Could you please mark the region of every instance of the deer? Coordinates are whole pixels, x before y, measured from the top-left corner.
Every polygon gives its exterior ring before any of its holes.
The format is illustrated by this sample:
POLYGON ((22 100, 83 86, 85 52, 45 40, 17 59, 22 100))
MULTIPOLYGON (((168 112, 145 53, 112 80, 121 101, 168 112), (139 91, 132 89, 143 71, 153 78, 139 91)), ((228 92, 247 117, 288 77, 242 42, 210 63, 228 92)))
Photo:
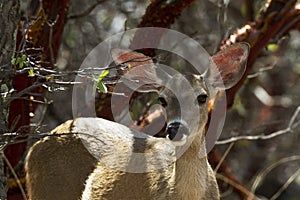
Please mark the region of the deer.
MULTIPOLYGON (((124 200, 150 200, 154 199, 191 200, 216 200, 220 198, 216 177, 208 161, 205 143, 206 125, 208 118, 208 104, 213 94, 208 88, 212 87, 222 90, 228 89, 237 83, 243 75, 249 52, 249 46, 245 43, 237 43, 222 50, 211 57, 217 66, 219 73, 208 68, 204 74, 177 74, 170 76, 168 81, 163 87, 157 87, 154 83, 151 89, 140 88, 141 92, 154 91, 158 93, 158 100, 165 111, 166 119, 165 137, 160 138, 151 136, 118 123, 101 118, 81 117, 70 120, 57 127, 47 136, 38 141, 30 148, 26 158, 25 168, 26 172, 26 183, 29 199, 43 199, 47 200, 60 199, 74 199, 90 200, 95 199, 124 200), (191 100, 183 109, 179 109, 181 102, 185 102, 186 98, 191 100), (174 95, 174 91, 182 91, 179 97, 174 95), (184 84, 190 86, 188 89, 184 88, 184 84), (192 111, 198 111, 193 116, 192 111)), ((118 56, 131 53, 127 50, 117 50, 114 56, 118 56)), ((138 52, 138 56, 148 57, 138 52)), ((153 78, 157 78, 157 74, 152 74, 153 78)))

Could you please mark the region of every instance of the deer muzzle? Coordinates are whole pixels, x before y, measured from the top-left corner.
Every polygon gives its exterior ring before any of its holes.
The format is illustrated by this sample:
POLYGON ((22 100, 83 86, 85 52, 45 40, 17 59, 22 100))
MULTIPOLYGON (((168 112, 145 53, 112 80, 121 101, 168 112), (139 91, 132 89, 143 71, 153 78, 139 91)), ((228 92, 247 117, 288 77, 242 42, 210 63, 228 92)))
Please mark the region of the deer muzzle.
POLYGON ((185 142, 187 137, 189 134, 189 130, 187 126, 183 123, 179 121, 176 121, 169 123, 166 130, 167 136, 167 138, 171 140, 173 142, 185 142))

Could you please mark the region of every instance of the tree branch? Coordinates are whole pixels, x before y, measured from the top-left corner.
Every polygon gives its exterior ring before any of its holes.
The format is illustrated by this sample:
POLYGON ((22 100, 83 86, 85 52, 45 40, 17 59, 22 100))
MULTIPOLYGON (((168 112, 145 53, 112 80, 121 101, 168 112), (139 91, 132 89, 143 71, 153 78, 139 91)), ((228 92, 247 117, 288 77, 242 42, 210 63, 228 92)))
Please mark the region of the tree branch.
POLYGON ((249 22, 243 27, 238 30, 230 36, 227 40, 223 41, 223 45, 222 48, 233 43, 240 42, 247 42, 250 44, 251 48, 246 69, 245 73, 241 80, 233 87, 226 91, 227 99, 227 105, 229 109, 233 104, 235 95, 239 89, 243 84, 252 67, 252 66, 262 49, 268 44, 270 40, 274 38, 279 34, 282 36, 285 36, 280 32, 283 30, 287 30, 283 33, 287 34, 289 30, 300 28, 296 26, 300 23, 300 18, 294 16, 299 16, 299 10, 295 8, 297 0, 272 0, 267 8, 263 10, 259 18, 254 22, 249 22), (291 25, 291 19, 295 19, 291 25))
MULTIPOLYGON (((9 93, 12 89, 12 83, 11 79, 13 75, 11 71, 12 66, 11 61, 15 47, 16 39, 16 35, 18 28, 18 24, 20 20, 20 4, 19 0, 0 0, 0 51, 0 58, 1 68, 4 68, 5 73, 0 73, 0 93, 7 92, 8 95, 0 95, 0 103, 1 107, 0 112, 0 133, 1 135, 8 130, 8 119, 9 107, 7 103, 7 99, 9 98, 9 93)), ((0 149, 0 199, 7 199, 7 186, 3 160, 4 156, 3 149, 0 149)))
POLYGON ((293 132, 293 130, 299 126, 300 122, 300 120, 297 121, 297 117, 300 116, 299 114, 300 112, 300 105, 295 111, 287 127, 287 128, 277 131, 267 135, 264 134, 252 136, 240 136, 234 137, 227 139, 221 140, 216 142, 217 145, 222 145, 226 144, 243 140, 247 140, 251 141, 256 140, 266 140, 274 138, 278 136, 280 136, 287 133, 293 132))

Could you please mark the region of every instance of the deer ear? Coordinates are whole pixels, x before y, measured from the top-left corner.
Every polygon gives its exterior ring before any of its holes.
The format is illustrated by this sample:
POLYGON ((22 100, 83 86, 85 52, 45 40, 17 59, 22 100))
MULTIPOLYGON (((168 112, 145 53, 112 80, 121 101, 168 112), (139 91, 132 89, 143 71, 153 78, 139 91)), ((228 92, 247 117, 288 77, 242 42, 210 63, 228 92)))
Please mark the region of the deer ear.
POLYGON ((114 61, 118 66, 119 64, 127 65, 128 70, 121 76, 120 81, 133 90, 140 92, 155 92, 161 89, 163 84, 163 80, 165 80, 168 75, 158 68, 154 63, 151 57, 149 57, 141 53, 126 49, 114 49, 110 52, 114 61))
POLYGON ((121 65, 121 64, 129 66, 128 65, 133 68, 137 66, 144 65, 154 65, 152 58, 145 55, 141 53, 128 49, 118 49, 116 48, 111 50, 111 55, 113 59, 113 60, 117 65, 121 65))
POLYGON ((218 89, 226 89, 230 88, 236 84, 240 80, 244 73, 246 68, 246 64, 249 53, 249 44, 245 43, 236 43, 220 51, 216 54, 211 57, 211 63, 208 70, 205 74, 206 80, 208 80, 208 84, 212 87, 218 89))

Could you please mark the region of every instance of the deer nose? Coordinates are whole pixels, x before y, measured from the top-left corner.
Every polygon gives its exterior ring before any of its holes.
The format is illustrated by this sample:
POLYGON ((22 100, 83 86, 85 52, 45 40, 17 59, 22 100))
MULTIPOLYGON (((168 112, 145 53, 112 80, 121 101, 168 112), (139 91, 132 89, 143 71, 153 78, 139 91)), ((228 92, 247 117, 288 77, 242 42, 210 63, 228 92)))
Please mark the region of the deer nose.
POLYGON ((167 128, 167 135, 170 140, 175 141, 179 141, 183 139, 185 133, 186 136, 188 132, 187 126, 186 128, 182 123, 178 122, 173 122, 169 124, 167 128))

